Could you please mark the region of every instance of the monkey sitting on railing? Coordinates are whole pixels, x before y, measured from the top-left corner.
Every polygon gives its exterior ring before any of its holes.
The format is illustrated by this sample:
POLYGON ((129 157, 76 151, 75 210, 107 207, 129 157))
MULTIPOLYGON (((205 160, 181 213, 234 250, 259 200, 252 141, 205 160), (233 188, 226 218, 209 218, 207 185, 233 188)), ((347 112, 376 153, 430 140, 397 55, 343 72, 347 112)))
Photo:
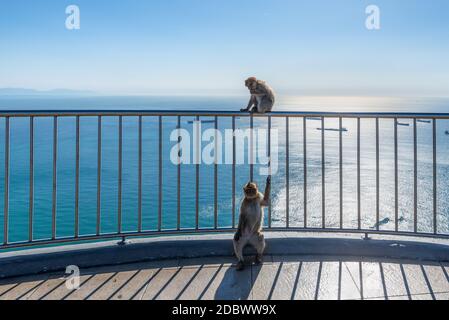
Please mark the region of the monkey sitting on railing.
POLYGON ((248 112, 255 113, 253 112, 262 113, 271 112, 272 109, 275 102, 275 98, 273 90, 262 80, 258 80, 254 77, 249 77, 245 82, 245 86, 249 89, 251 96, 247 108, 241 109, 241 112, 248 112))
POLYGON ((255 258, 255 263, 259 265, 262 261, 265 244, 264 236, 262 233, 262 223, 264 214, 263 207, 269 206, 270 200, 271 177, 267 177, 265 192, 264 194, 260 193, 256 183, 250 182, 244 186, 244 193, 245 197, 242 202, 240 210, 238 229, 234 236, 234 250, 238 259, 237 270, 243 270, 244 268, 243 248, 249 243, 256 248, 257 254, 255 258))

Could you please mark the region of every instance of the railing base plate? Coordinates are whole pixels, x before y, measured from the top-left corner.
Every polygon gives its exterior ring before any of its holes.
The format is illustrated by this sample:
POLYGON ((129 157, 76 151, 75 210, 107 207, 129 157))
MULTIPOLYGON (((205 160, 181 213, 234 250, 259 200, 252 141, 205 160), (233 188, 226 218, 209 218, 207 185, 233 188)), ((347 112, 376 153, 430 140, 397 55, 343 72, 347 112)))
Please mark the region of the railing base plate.
POLYGON ((365 233, 363 237, 361 238, 364 240, 371 240, 371 236, 370 238, 368 233, 365 233))
POLYGON ((117 245, 122 246, 126 245, 131 243, 131 241, 127 239, 124 237, 123 236, 122 241, 121 239, 118 243, 117 241, 117 245))

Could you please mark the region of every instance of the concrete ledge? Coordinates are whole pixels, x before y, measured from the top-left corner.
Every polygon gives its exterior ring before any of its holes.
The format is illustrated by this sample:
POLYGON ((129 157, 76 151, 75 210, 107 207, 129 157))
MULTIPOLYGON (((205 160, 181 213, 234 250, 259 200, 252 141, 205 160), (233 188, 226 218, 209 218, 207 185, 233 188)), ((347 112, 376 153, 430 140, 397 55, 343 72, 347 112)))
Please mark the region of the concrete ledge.
MULTIPOLYGON (((61 247, 1 253, 0 258, 0 278, 5 278, 65 270, 66 266, 73 265, 83 268, 172 259, 233 256, 232 235, 198 235, 134 240, 129 244, 120 246, 113 242, 94 244, 73 245, 61 247)), ((449 244, 445 243, 432 243, 407 240, 393 240, 387 239, 365 240, 353 237, 317 237, 293 236, 287 233, 266 233, 267 244, 266 255, 278 255, 331 256, 343 259, 354 257, 428 261, 449 262, 449 244)), ((253 249, 247 248, 246 254, 254 254, 253 249)))

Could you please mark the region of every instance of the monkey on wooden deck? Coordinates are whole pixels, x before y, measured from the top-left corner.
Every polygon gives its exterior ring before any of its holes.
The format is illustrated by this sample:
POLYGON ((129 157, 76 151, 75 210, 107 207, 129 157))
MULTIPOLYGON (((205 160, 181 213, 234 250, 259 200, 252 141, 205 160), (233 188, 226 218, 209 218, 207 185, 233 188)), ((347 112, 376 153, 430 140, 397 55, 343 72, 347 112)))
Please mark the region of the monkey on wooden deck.
POLYGON ((265 193, 263 194, 259 192, 257 184, 253 182, 250 182, 244 186, 244 193, 245 197, 242 202, 240 210, 239 222, 237 231, 234 236, 234 249, 237 259, 238 259, 237 270, 243 270, 244 266, 243 249, 247 244, 251 244, 256 249, 257 253, 254 261, 258 264, 262 262, 263 254, 265 247, 265 241, 264 236, 262 233, 262 224, 264 212, 262 208, 269 206, 270 200, 271 177, 267 177, 266 184, 265 193))

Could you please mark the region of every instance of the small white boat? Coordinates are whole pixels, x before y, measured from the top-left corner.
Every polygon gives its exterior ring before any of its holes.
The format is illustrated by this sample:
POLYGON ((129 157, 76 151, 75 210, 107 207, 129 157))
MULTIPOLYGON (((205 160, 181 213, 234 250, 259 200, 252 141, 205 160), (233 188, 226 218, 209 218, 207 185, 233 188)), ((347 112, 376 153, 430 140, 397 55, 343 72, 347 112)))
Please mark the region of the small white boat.
MULTIPOLYGON (((199 120, 199 122, 204 123, 215 123, 215 120, 199 120)), ((190 124, 192 124, 195 122, 191 120, 187 122, 190 124)))
MULTIPOLYGON (((343 132, 347 132, 348 131, 347 128, 340 128, 342 129, 336 128, 324 128, 324 131, 332 131, 341 132, 339 131, 343 132)), ((318 130, 323 131, 323 128, 315 128, 318 130)))
POLYGON ((397 122, 397 125, 402 126, 410 126, 410 124, 408 123, 403 123, 397 122))
POLYGON ((424 123, 431 123, 431 120, 422 120, 418 119, 417 122, 424 123))

